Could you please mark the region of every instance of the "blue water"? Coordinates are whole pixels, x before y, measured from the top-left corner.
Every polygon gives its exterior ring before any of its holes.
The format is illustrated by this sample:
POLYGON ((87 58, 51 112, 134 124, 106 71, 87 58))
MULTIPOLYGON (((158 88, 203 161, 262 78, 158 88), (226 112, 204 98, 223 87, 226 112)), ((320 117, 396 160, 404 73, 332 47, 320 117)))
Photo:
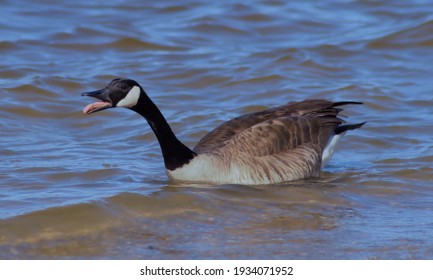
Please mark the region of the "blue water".
POLYGON ((246 3, 229 1, 135 1, 117 2, 95 1, 21 1, 1 1, 0 24, 0 90, 2 98, 0 105, 0 257, 6 259, 45 258, 102 259, 216 259, 232 258, 253 259, 433 259, 432 231, 433 227, 433 136, 432 113, 433 9, 430 1, 330 1, 322 2, 250 1, 246 3), (273 186, 203 185, 176 185, 167 179, 158 145, 151 130, 142 118, 127 110, 113 109, 85 117, 80 110, 91 100, 79 96, 81 92, 97 89, 119 76, 133 78, 140 82, 164 114, 179 138, 191 148, 204 135, 222 122, 239 115, 306 98, 362 101, 365 105, 349 107, 345 113, 352 122, 368 121, 363 128, 347 134, 322 178, 273 186))

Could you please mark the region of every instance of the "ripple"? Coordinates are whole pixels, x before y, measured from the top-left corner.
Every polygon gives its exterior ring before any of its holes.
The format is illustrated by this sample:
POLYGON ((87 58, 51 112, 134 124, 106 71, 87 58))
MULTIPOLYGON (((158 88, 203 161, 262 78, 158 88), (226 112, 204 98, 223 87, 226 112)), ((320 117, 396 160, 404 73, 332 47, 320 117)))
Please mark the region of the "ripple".
POLYGON ((258 84, 265 83, 269 82, 276 81, 284 80, 284 76, 278 75, 269 75, 267 76, 257 77, 243 80, 233 81, 225 84, 225 86, 232 86, 242 84, 258 84))
MULTIPOLYGON (((205 34, 217 34, 229 36, 245 36, 250 35, 248 31, 233 27, 234 26, 228 26, 223 24, 215 23, 202 23, 191 27, 191 29, 195 30, 197 32, 205 34)), ((200 21, 204 19, 199 19, 200 21)))
POLYGON ((9 88, 8 90, 14 93, 20 94, 20 96, 25 97, 31 99, 35 97, 36 96, 42 96, 46 97, 51 98, 56 96, 57 95, 41 87, 31 84, 23 84, 13 88, 9 88), (30 96, 29 92, 30 93, 32 94, 30 96))
POLYGON ((237 17, 238 19, 242 21, 253 22, 270 22, 274 19, 270 16, 265 14, 256 13, 252 13, 250 14, 242 15, 237 17))
POLYGON ((370 42, 367 46, 373 49, 399 49, 419 47, 421 48, 433 46, 433 35, 429 32, 433 27, 433 22, 431 19, 430 21, 424 22, 414 27, 408 27, 403 30, 399 30, 391 34, 382 37, 370 42))
POLYGON ((183 51, 187 49, 183 47, 166 45, 154 43, 141 40, 134 38, 122 38, 118 40, 109 44, 107 44, 107 46, 117 48, 126 51, 148 50, 165 51, 183 51))
POLYGON ((65 207, 51 208, 46 210, 38 211, 32 213, 17 217, 11 220, 6 220, 0 221, 1 227, 8 229, 1 232, 0 240, 0 244, 7 244, 19 242, 34 242, 45 239, 53 239, 74 235, 79 235, 100 230, 122 222, 114 216, 110 215, 108 211, 104 208, 102 204, 80 204, 65 207))
POLYGON ((6 41, 0 41, 0 50, 2 51, 6 51, 15 50, 17 47, 18 46, 14 43, 6 41))

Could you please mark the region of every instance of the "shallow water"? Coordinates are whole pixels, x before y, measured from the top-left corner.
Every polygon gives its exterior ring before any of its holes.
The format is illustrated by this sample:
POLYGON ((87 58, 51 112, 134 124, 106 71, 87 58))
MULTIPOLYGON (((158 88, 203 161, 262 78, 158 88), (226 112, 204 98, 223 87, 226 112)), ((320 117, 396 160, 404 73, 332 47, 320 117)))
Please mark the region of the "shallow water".
POLYGON ((130 1, 126 3, 101 1, 2 1, 0 24, 0 87, 1 97, 0 124, 2 132, 0 152, 0 259, 138 259, 287 259, 433 259, 433 126, 432 122, 433 104, 433 5, 428 1, 328 1, 324 2, 254 1, 234 3, 230 1, 130 1), (223 121, 242 114, 308 98, 363 101, 365 105, 347 107, 345 113, 352 122, 369 122, 361 129, 348 133, 321 178, 272 186, 206 185, 179 185, 167 181, 159 148, 151 131, 142 118, 127 110, 109 110, 87 117, 80 110, 92 100, 80 96, 81 92, 100 88, 118 75, 139 81, 158 105, 180 138, 191 147, 204 135, 223 121))

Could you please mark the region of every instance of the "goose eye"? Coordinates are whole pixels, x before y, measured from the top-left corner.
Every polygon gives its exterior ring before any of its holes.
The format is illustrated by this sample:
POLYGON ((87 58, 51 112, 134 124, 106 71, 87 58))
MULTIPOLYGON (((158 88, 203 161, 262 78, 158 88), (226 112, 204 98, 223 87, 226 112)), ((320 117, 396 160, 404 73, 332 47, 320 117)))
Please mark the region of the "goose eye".
POLYGON ((121 88, 122 90, 126 90, 127 89, 127 85, 123 84, 122 83, 121 88))

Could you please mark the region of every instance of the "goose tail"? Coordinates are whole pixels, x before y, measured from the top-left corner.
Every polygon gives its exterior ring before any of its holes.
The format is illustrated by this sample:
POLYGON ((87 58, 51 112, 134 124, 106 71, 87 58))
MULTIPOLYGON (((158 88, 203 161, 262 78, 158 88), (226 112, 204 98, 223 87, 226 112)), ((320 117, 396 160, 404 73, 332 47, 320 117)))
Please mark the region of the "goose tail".
POLYGON ((351 124, 341 125, 336 127, 334 131, 336 136, 343 133, 349 130, 352 130, 360 128, 367 122, 361 122, 363 123, 351 124))

